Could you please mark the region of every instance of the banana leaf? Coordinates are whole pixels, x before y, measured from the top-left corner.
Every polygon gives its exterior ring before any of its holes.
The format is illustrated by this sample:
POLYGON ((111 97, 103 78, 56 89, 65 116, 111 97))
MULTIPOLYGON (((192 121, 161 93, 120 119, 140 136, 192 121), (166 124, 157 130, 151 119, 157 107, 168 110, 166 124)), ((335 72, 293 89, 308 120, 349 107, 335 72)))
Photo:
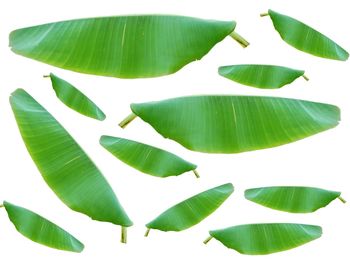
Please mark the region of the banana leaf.
POLYGON ((108 222, 125 227, 131 226, 132 223, 119 202, 111 187, 100 171, 74 139, 54 117, 23 89, 18 89, 10 96, 10 102, 21 134, 28 151, 46 183, 65 204, 73 210, 84 214, 95 220, 108 222))
POLYGON ((100 140, 100 144, 107 150, 120 160, 125 163, 138 170, 147 174, 159 177, 166 177, 179 175, 189 171, 194 171, 195 175, 198 176, 198 174, 195 170, 197 166, 167 151, 145 144, 122 138, 107 136, 101 136, 100 140))
POLYGON ((52 86, 55 92, 57 97, 67 106, 72 109, 84 115, 101 121, 107 118, 100 108, 85 95, 82 92, 66 81, 62 79, 51 73, 46 77, 50 77, 52 84, 52 86))
POLYGON ((244 85, 250 86, 263 89, 277 89, 283 87, 284 85, 292 83, 296 79, 302 76, 307 80, 309 79, 304 75, 304 70, 298 70, 280 66, 270 65, 232 65, 230 66, 223 66, 219 68, 219 74, 224 77, 244 85))
POLYGON ((217 96, 196 96, 176 98, 155 102, 131 104, 131 109, 133 113, 120 123, 120 127, 125 127, 132 119, 138 116, 144 121, 148 123, 159 133, 166 138, 174 140, 190 150, 211 153, 236 153, 274 147, 299 140, 337 126, 340 119, 340 111, 338 107, 332 105, 294 99, 271 97, 247 96, 217 96))
POLYGON ((148 229, 146 233, 146 237, 148 234, 150 229, 157 229, 163 231, 181 231, 189 228, 197 224, 203 220, 219 208, 222 203, 233 193, 234 189, 233 185, 229 183, 208 190, 200 193, 185 200, 168 209, 146 225, 148 229))
POLYGON ((273 23, 275 29, 280 35, 283 40, 290 45, 299 50, 319 57, 343 61, 347 60, 349 56, 348 52, 332 40, 309 26, 293 18, 276 12, 272 10, 268 10, 268 13, 264 14, 261 14, 261 16, 269 15, 273 23))
POLYGON ((272 223, 270 224, 254 224, 240 225, 218 230, 209 231, 210 237, 203 242, 206 243, 213 238, 215 238, 227 247, 235 250, 242 254, 253 255, 264 255, 287 250, 297 247, 321 237, 322 233, 322 227, 311 225, 284 223, 272 223))
POLYGON ((346 201, 340 197, 340 192, 331 191, 318 188, 310 187, 277 186, 275 187, 268 187, 249 189, 245 190, 245 198, 258 204, 274 209, 294 213, 310 213, 328 205, 332 201, 337 198, 344 202, 346 201))
POLYGON ((132 16, 115 16, 80 19, 58 22, 18 29, 10 33, 9 44, 14 53, 58 67, 83 73, 122 78, 144 78, 161 76, 174 73, 190 62, 199 60, 210 51, 213 46, 229 35, 244 45, 249 44, 234 31, 236 25, 235 21, 222 21, 206 20, 190 17, 162 15, 136 15, 132 16))
POLYGON ((84 245, 78 240, 73 236, 55 224, 51 222, 39 215, 29 210, 22 207, 17 206, 5 201, 3 205, 7 212, 8 216, 10 220, 14 225, 18 232, 24 236, 37 243, 56 249, 74 252, 80 252, 84 249, 84 245))

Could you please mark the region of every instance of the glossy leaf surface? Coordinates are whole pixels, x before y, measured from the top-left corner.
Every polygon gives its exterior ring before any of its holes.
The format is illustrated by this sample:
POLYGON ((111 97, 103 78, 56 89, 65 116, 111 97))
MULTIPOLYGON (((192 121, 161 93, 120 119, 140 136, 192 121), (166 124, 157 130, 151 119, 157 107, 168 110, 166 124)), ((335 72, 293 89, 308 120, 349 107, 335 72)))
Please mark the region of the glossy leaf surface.
POLYGON ((326 206, 335 199, 340 197, 341 192, 330 191, 318 188, 308 187, 279 186, 278 186, 274 187, 268 187, 249 189, 245 191, 245 195, 246 199, 267 207, 278 210, 295 213, 308 213, 313 212, 321 208, 326 206))
POLYGON ((51 78, 52 86, 55 92, 57 97, 67 106, 72 109, 84 115, 102 121, 107 117, 105 115, 99 107, 85 95, 82 92, 66 81, 62 79, 51 73, 50 73, 49 77, 51 78))
POLYGON ((235 28, 236 23, 232 21, 218 21, 179 16, 155 15, 138 15, 134 16, 118 16, 81 19, 52 23, 15 30, 10 35, 10 46, 13 52, 42 62, 73 71, 91 74, 124 78, 155 77, 174 73, 190 62, 201 59, 216 44, 232 33, 235 28))
POLYGON ((168 209, 156 218, 147 224, 146 227, 150 229, 157 229, 163 231, 181 231, 191 227, 197 224, 203 220, 211 214, 231 195, 234 190, 233 185, 229 183, 208 190, 200 193, 185 200, 168 209))
POLYGON ((145 144, 122 138, 107 136, 102 136, 100 140, 100 144, 120 160, 140 171, 158 177, 165 177, 177 175, 196 169, 197 166, 167 151, 145 144))
POLYGON ((263 89, 277 89, 283 87, 283 86, 292 82, 299 77, 303 76, 304 72, 303 70, 297 70, 285 67, 272 65, 233 65, 231 66, 223 66, 219 68, 219 74, 224 77, 244 85, 250 86, 263 89))
POLYGON ((273 147, 296 141, 334 127, 338 124, 340 117, 340 110, 336 106, 314 102, 292 99, 272 97, 244 96, 195 96, 191 97, 183 97, 154 102, 135 104, 131 105, 132 112, 148 123, 159 133, 165 137, 176 141, 191 150, 212 153, 235 153, 273 147))
POLYGON ((316 56, 335 60, 339 60, 344 61, 348 59, 349 53, 331 39, 324 35, 307 25, 293 18, 276 12, 272 10, 269 10, 268 13, 273 23, 274 27, 281 37, 285 42, 299 50, 316 56))
POLYGON ((225 229, 210 231, 210 235, 219 241, 227 247, 235 250, 242 254, 255 255, 264 255, 282 251, 294 248, 319 238, 322 234, 322 228, 318 226, 300 224, 282 223, 274 223, 270 224, 251 224, 234 226, 225 229))
POLYGON ((26 92, 22 89, 18 89, 10 96, 10 102, 21 134, 28 151, 41 174, 43 178, 49 186, 64 203, 73 210, 87 215, 95 220, 110 222, 114 224, 125 226, 131 226, 132 224, 107 181, 97 167, 73 138, 53 116, 26 92))
POLYGON ((8 202, 4 202, 4 206, 8 214, 9 219, 14 225, 18 232, 33 241, 46 246, 57 249, 75 252, 80 252, 84 249, 84 245, 78 240, 73 236, 55 224, 51 222, 39 215, 27 209, 12 204, 8 202))

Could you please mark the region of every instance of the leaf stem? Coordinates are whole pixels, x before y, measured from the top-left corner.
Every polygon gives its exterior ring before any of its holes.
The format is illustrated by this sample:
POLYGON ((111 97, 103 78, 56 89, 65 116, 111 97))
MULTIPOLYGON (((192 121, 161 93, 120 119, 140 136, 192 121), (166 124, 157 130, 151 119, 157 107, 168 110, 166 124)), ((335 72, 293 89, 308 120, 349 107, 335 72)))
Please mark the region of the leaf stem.
POLYGON ((345 204, 346 202, 345 198, 344 200, 340 195, 338 198, 341 202, 345 204))
POLYGON ((214 237, 210 236, 204 240, 203 243, 206 244, 214 237))
POLYGON ((49 78, 51 76, 49 75, 43 75, 44 78, 49 78))
POLYGON ((302 75, 303 78, 307 81, 309 81, 309 79, 306 75, 302 75))
POLYGON ((197 170, 195 169, 194 168, 193 172, 196 177, 196 178, 200 178, 200 176, 197 170))
POLYGON ((230 34, 231 37, 239 43, 242 47, 246 48, 249 44, 250 43, 246 40, 244 38, 234 31, 233 30, 230 34))
POLYGON ((5 206, 2 204, 0 204, 0 208, 3 208, 5 206))
POLYGON ((148 237, 149 233, 151 229, 149 228, 148 227, 144 235, 146 237, 148 237))
POLYGON ((119 123, 119 126, 124 129, 127 125, 137 117, 138 116, 133 113, 132 113, 130 114, 123 120, 119 123))
POLYGON ((261 17, 269 16, 269 13, 261 13, 260 16, 261 17))
POLYGON ((124 226, 122 226, 121 229, 121 243, 122 243, 126 244, 127 242, 127 228, 124 226))

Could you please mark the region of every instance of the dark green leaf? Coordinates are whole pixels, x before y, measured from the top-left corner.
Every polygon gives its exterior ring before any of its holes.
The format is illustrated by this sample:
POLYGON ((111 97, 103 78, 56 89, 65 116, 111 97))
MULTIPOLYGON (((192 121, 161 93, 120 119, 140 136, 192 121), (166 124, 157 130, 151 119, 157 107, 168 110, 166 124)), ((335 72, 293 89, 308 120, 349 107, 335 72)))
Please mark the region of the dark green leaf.
POLYGON ((74 110, 86 116, 99 120, 104 120, 106 117, 100 108, 85 95, 80 91, 72 85, 66 81, 58 77, 51 73, 50 73, 49 77, 51 78, 52 86, 57 96, 65 105, 74 110))
POLYGON ((245 197, 249 200, 270 208, 283 211, 295 213, 308 213, 313 212, 319 209, 328 205, 332 201, 337 198, 340 198, 340 192, 330 191, 318 188, 308 187, 279 186, 278 186, 274 187, 265 187, 261 188, 249 189, 245 191, 245 197))
POLYGON ((208 190, 200 193, 185 200, 168 209, 156 218, 147 224, 146 227, 149 229, 157 229, 163 231, 181 231, 191 227, 197 224, 203 220, 211 214, 231 195, 234 190, 233 185, 229 183, 208 190))
POLYGON ((307 79, 303 70, 298 70, 280 66, 270 65, 234 65, 230 66, 223 66, 219 68, 219 74, 224 77, 244 85, 265 89, 275 89, 283 87, 283 86, 292 82, 296 79, 302 76, 307 79))
POLYGON ((191 17, 158 15, 140 15, 138 16, 118 16, 81 19, 52 23, 15 30, 10 35, 10 46, 13 52, 23 56, 66 69, 84 73, 123 78, 155 77, 174 73, 190 62, 198 60, 208 53, 213 46, 230 34, 237 39, 237 34, 233 32, 236 25, 234 21, 227 22, 223 21, 205 20, 191 17))
POLYGON ((331 59, 344 61, 348 59, 349 53, 336 43, 332 40, 319 32, 305 24, 293 18, 276 12, 270 9, 266 15, 269 15, 277 32, 278 32, 283 40, 290 45, 301 51, 320 57, 331 59))
MULTIPOLYGON (((162 101, 137 104, 131 104, 132 112, 148 123, 158 132, 165 137, 176 141, 190 150, 212 153, 236 153, 278 146, 299 140, 337 126, 340 119, 340 109, 332 105, 300 100, 283 98, 250 96, 194 96, 170 99, 162 101)), ((129 115, 128 119, 133 118, 129 115)))
POLYGON ((33 241, 46 246, 57 249, 75 252, 80 252, 84 249, 84 245, 78 240, 73 236, 55 224, 51 222, 37 214, 29 210, 22 207, 17 206, 5 201, 4 206, 8 214, 9 218, 14 225, 18 232, 33 241))
POLYGON ((154 176, 165 177, 183 174, 184 172, 195 170, 197 166, 167 151, 148 145, 134 141, 116 137, 106 136, 102 136, 100 140, 100 144, 120 160, 140 171, 154 176))
MULTIPOLYGON (((322 228, 318 226, 298 224, 282 223, 274 223, 272 224, 253 224, 233 226, 225 229, 210 231, 210 235, 219 241, 227 247, 235 250, 242 254, 255 255, 264 255, 282 251, 294 248, 309 242, 318 238, 322 235, 322 228)), ((206 243, 211 239, 207 239, 206 243)))

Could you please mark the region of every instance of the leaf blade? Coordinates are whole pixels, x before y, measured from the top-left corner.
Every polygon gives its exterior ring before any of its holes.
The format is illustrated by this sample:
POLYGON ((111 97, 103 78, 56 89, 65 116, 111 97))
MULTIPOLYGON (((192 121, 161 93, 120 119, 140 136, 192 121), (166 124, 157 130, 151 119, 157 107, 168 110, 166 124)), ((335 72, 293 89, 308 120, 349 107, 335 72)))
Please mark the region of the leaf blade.
POLYGON ((100 144, 107 150, 121 161, 138 170, 144 173, 159 177, 177 176, 186 172, 194 170, 197 166, 167 151, 149 145, 126 139, 118 137, 104 136, 100 137, 100 144))
POLYGON ((203 220, 216 210, 232 193, 234 190, 233 185, 229 183, 205 191, 191 197, 171 207, 165 211, 153 220, 146 225, 147 228, 152 229, 157 229, 163 231, 181 231, 191 227, 197 224, 203 220))
POLYGON ((4 206, 7 212, 8 216, 10 220, 14 225, 18 232, 29 239, 37 243, 56 249, 74 252, 80 252, 84 249, 84 245, 78 240, 73 236, 66 231, 50 221, 35 213, 25 208, 14 205, 8 202, 4 201, 4 206))

